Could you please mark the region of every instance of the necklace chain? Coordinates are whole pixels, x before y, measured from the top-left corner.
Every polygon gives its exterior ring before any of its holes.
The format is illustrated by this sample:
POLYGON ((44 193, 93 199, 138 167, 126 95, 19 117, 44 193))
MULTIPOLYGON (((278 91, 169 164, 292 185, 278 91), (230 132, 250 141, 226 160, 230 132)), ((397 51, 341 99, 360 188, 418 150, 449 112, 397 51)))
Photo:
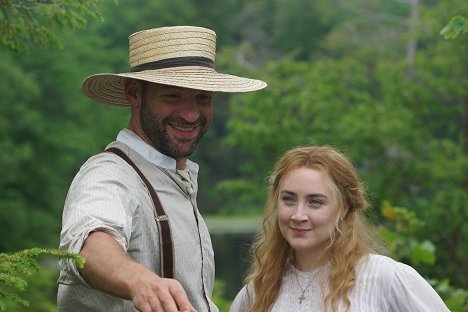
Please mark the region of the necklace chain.
POLYGON ((305 298, 305 295, 304 297, 305 292, 311 284, 313 280, 314 279, 310 278, 305 288, 302 288, 301 283, 300 285, 297 271, 298 270, 294 267, 296 266, 293 266, 297 283, 299 287, 301 290, 301 294, 297 299, 299 300, 299 304, 302 304, 302 302, 305 298))

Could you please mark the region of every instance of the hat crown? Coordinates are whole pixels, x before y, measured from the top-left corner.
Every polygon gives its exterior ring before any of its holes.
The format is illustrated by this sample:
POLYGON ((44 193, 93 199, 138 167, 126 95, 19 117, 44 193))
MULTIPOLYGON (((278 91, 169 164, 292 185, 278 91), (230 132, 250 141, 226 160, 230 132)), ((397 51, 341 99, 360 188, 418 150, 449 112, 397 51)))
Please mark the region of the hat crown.
POLYGON ((214 62, 216 49, 216 34, 213 30, 201 27, 191 26, 175 26, 171 27, 163 27, 140 31, 129 36, 129 57, 130 67, 133 68, 140 65, 163 60, 184 57, 200 57, 209 59, 214 62))

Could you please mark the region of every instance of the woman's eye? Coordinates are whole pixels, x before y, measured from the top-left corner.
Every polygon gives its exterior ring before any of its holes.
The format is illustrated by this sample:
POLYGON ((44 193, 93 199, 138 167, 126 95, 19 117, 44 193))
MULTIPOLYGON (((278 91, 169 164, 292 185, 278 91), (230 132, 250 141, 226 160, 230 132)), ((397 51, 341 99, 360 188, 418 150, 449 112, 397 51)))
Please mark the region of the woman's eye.
POLYGON ((324 203, 321 200, 317 199, 313 199, 309 201, 309 205, 313 206, 315 207, 320 206, 324 203))
POLYGON ((283 199, 281 200, 287 204, 294 203, 294 201, 295 201, 293 197, 289 196, 284 196, 280 199, 283 199))

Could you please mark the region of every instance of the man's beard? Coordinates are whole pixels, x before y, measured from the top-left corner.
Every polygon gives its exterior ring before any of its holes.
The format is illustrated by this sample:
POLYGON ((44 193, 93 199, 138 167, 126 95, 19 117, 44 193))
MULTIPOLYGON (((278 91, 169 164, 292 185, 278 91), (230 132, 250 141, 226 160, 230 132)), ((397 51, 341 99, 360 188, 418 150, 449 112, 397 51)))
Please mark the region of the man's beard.
POLYGON ((141 102, 140 123, 143 131, 149 139, 152 145, 160 152, 175 159, 186 158, 192 154, 201 138, 209 127, 209 122, 205 117, 201 116, 197 122, 201 130, 195 140, 188 146, 179 144, 170 138, 166 130, 165 125, 168 125, 170 121, 174 121, 181 126, 193 126, 193 123, 189 123, 181 118, 173 118, 169 116, 165 118, 161 118, 158 114, 151 111, 148 106, 144 97, 141 102))

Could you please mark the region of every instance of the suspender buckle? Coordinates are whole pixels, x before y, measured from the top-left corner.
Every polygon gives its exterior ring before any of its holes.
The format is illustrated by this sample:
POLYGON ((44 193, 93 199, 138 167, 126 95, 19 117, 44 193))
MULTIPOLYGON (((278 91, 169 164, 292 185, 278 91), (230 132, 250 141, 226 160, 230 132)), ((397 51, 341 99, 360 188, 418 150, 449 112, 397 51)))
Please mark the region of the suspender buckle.
POLYGON ((169 221, 169 217, 168 216, 164 214, 165 215, 160 215, 155 217, 156 222, 167 222, 169 221))

